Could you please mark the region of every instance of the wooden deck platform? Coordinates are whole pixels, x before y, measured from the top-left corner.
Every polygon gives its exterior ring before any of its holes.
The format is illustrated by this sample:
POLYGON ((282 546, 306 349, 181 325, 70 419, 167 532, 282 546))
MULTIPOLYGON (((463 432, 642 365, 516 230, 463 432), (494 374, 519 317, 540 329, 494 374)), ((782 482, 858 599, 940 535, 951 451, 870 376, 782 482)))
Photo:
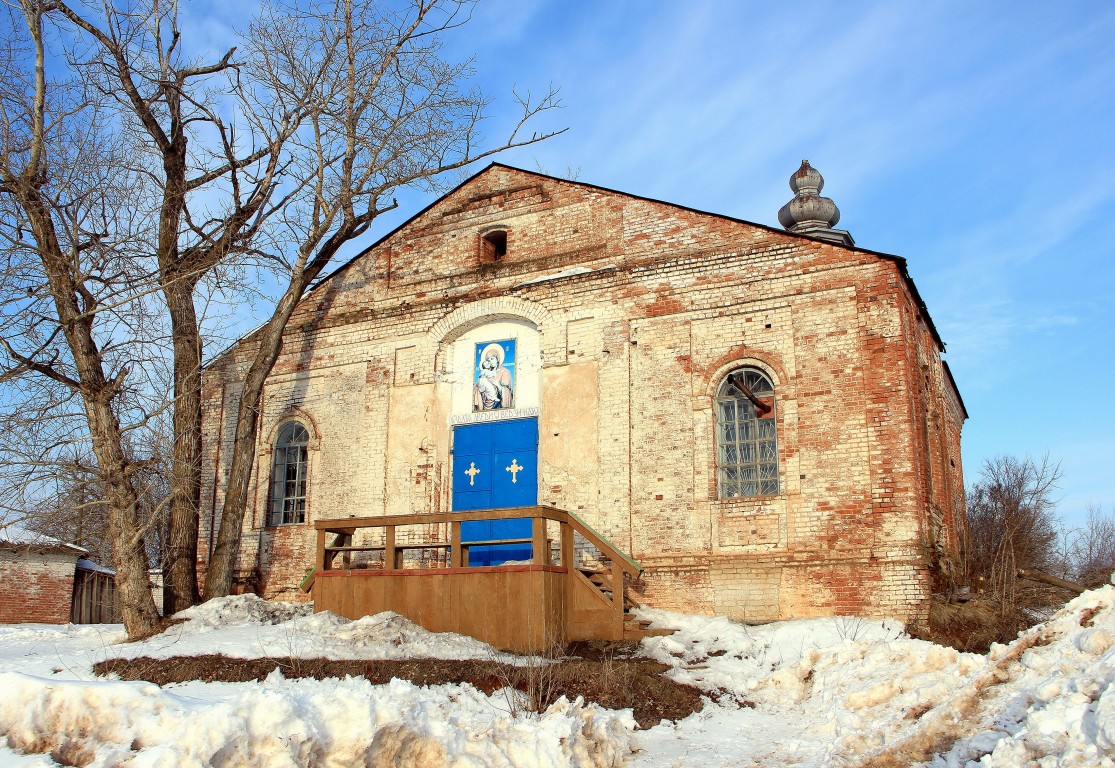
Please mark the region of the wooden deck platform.
POLYGON ((483 511, 325 520, 317 521, 317 566, 302 588, 313 593, 315 611, 327 610, 350 619, 391 610, 433 631, 463 633, 502 649, 523 652, 545 651, 579 639, 632 640, 664 631, 649 629, 629 613, 637 604, 627 595, 628 581, 638 577, 642 568, 571 512, 543 506, 483 511), (461 542, 461 522, 529 517, 533 534, 530 539, 461 542), (468 567, 469 548, 531 543, 531 562, 468 567), (599 566, 589 567, 575 565, 575 554, 591 549, 599 566), (383 529, 372 533, 371 542, 355 543, 363 529, 383 529), (354 556, 372 559, 353 563, 354 556), (333 567, 340 556, 341 568, 333 567))

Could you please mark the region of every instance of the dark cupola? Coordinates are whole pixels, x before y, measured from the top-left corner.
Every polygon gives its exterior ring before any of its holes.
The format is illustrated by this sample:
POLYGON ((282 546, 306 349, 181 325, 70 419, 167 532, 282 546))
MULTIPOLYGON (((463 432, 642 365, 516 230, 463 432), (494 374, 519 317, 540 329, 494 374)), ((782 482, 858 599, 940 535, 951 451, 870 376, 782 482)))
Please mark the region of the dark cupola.
POLYGON ((841 214, 832 199, 819 195, 825 181, 820 173, 809 164, 808 160, 803 160, 799 169, 790 177, 789 186, 796 195, 778 211, 778 218, 783 227, 792 232, 806 235, 847 246, 854 246, 854 241, 847 231, 833 228, 839 220, 841 214))

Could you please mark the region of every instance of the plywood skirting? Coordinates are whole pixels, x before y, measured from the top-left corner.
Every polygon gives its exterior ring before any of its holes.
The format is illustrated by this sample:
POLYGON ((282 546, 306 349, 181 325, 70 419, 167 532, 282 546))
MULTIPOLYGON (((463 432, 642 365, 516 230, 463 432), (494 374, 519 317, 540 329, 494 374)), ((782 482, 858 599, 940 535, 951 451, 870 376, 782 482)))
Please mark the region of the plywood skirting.
POLYGON ((318 574, 313 586, 315 611, 328 610, 338 615, 352 619, 391 610, 434 632, 455 632, 475 637, 498 648, 520 652, 541 652, 566 643, 569 639, 565 613, 567 572, 564 568, 539 565, 474 568, 368 571, 326 571, 318 574))

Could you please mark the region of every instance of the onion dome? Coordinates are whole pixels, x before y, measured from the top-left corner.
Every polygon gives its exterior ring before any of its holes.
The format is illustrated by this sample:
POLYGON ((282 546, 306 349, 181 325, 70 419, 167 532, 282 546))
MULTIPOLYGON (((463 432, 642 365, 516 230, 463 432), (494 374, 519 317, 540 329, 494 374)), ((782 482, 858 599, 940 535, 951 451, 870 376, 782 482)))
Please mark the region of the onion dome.
POLYGON ((853 245, 850 235, 842 230, 832 229, 840 219, 840 211, 831 199, 820 195, 824 182, 820 173, 809 164, 808 160, 803 160, 798 170, 790 177, 789 186, 796 195, 778 211, 778 219, 784 228, 795 233, 807 234, 847 245, 853 245))

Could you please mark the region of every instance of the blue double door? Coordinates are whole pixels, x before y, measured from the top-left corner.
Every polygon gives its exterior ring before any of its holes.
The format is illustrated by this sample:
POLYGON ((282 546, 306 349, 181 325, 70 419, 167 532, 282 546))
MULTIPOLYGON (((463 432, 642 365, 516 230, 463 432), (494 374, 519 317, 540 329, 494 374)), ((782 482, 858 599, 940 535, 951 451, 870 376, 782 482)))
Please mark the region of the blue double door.
MULTIPOLYGON (((454 511, 486 510, 536 505, 538 497, 537 455, 538 451, 538 423, 536 418, 456 426, 454 430, 452 507, 454 511)), ((476 521, 462 523, 461 533, 463 542, 511 539, 528 539, 532 536, 530 518, 476 521)), ((469 548, 469 565, 497 565, 508 561, 531 559, 531 544, 474 546, 469 548)))

